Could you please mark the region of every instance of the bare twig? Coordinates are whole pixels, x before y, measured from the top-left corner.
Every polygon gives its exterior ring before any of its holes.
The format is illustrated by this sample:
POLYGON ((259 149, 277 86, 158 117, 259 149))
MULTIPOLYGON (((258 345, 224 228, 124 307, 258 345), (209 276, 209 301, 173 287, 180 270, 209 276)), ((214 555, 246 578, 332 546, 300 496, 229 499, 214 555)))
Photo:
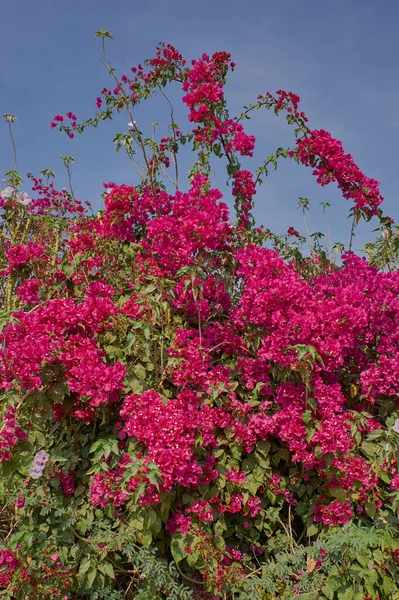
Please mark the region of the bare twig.
MULTIPOLYGON (((132 126, 134 131, 136 135, 136 139, 140 147, 143 154, 144 160, 146 164, 147 171, 150 181, 151 187, 154 187, 153 176, 153 164, 150 168, 150 166, 144 144, 139 130, 135 122, 131 111, 129 107, 129 100, 122 86, 120 86, 121 91, 126 105, 126 109, 131 120, 132 126)), ((113 68, 109 62, 106 52, 105 43, 105 38, 106 37, 102 36, 102 47, 103 51, 104 65, 119 87, 120 82, 114 72, 113 68)))
MULTIPOLYGON (((159 88, 162 95, 168 103, 170 107, 170 114, 171 124, 173 132, 174 141, 176 142, 176 124, 174 120, 174 111, 173 106, 170 100, 166 95, 161 88, 159 88)), ((177 154, 173 148, 171 154, 175 169, 175 180, 176 192, 178 189, 178 184, 179 174, 178 167, 177 154)))
POLYGON ((350 231, 349 247, 349 252, 352 251, 352 247, 354 235, 355 228, 357 223, 356 216, 355 214, 352 221, 351 232, 350 231))
POLYGON ((17 169, 17 155, 15 141, 13 136, 12 127, 12 123, 14 123, 16 119, 16 117, 10 114, 7 113, 3 115, 8 124, 9 132, 10 137, 13 151, 13 156, 14 170, 16 173, 17 169))

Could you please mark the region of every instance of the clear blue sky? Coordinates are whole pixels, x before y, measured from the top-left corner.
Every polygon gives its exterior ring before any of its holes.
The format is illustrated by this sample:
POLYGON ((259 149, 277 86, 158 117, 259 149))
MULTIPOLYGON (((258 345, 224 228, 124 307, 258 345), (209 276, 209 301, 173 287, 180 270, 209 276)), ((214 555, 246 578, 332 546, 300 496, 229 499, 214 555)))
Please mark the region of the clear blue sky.
MULTIPOLYGON (((328 129, 341 140, 366 174, 380 180, 385 202, 385 211, 399 221, 398 193, 399 77, 399 5, 396 0, 337 0, 333 3, 317 0, 254 1, 220 0, 149 0, 145 2, 130 0, 39 0, 34 3, 27 0, 3 1, 1 7, 0 114, 8 112, 18 117, 14 130, 17 143, 19 171, 24 174, 50 168, 56 171, 60 188, 67 184, 59 155, 74 155, 73 180, 76 195, 100 205, 103 181, 135 183, 134 171, 124 157, 115 155, 112 139, 115 132, 125 127, 125 118, 70 140, 48 127, 53 115, 71 110, 81 117, 93 115, 95 98, 102 87, 111 85, 101 62, 100 43, 93 39, 95 30, 108 29, 116 39, 109 46, 111 60, 121 73, 152 54, 159 40, 172 43, 189 59, 221 49, 231 52, 238 67, 230 80, 227 91, 233 112, 254 99, 258 93, 281 88, 292 90, 301 96, 303 109, 309 115, 311 127, 328 129)), ((345 218, 347 204, 333 187, 323 189, 316 186, 309 170, 291 163, 272 174, 258 193, 256 213, 258 221, 277 232, 285 231, 290 224, 304 230, 296 206, 298 196, 308 196, 314 209, 309 218, 311 230, 324 227, 318 202, 327 200, 335 204, 330 216, 334 238, 347 237, 348 224, 345 218)), ((249 122, 248 130, 257 137, 256 163, 280 145, 289 144, 292 135, 284 120, 265 112, 249 122)), ((6 125, 2 119, 0 126, 0 170, 2 175, 13 165, 6 125)), ((139 110, 140 127, 145 128, 152 120, 164 124, 160 104, 156 102, 139 110)), ((364 227, 357 236, 358 247, 367 239, 364 227)), ((221 167, 215 182, 221 184, 224 178, 221 167)), ((232 205, 227 191, 225 200, 232 205)))

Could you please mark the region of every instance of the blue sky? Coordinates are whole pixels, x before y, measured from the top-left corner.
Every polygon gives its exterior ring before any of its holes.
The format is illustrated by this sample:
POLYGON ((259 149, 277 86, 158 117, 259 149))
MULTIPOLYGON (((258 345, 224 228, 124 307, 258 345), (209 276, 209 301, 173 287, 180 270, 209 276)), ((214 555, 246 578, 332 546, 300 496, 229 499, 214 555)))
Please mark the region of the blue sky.
MULTIPOLYGON (((11 113, 17 116, 14 132, 17 144, 19 170, 23 175, 50 167, 56 172, 58 187, 67 183, 59 155, 74 155, 73 178, 75 194, 83 200, 88 199, 100 208, 103 181, 134 183, 138 180, 126 157, 116 155, 112 143, 115 132, 126 127, 127 119, 123 118, 71 140, 48 128, 53 115, 71 110, 80 117, 93 116, 96 95, 111 82, 102 64, 99 40, 93 40, 96 29, 108 29, 116 39, 109 46, 109 57, 121 74, 151 55, 159 41, 171 42, 189 59, 218 50, 230 51, 238 67, 229 82, 226 93, 233 115, 243 105, 255 100, 257 93, 284 88, 299 94, 312 127, 326 129, 341 140, 364 172, 380 181, 385 201, 385 211, 399 221, 398 195, 399 183, 397 140, 399 133, 398 73, 399 51, 399 6, 396 0, 337 0, 333 3, 319 0, 287 0, 283 2, 222 0, 149 0, 145 2, 129 0, 71 0, 64 2, 56 0, 2 2, 2 56, 0 62, 0 114, 11 113)), ((320 188, 314 183, 311 171, 288 162, 270 176, 257 194, 256 220, 280 234, 292 225, 303 231, 301 217, 296 208, 299 195, 309 197, 313 209, 308 217, 311 230, 324 228, 319 202, 330 201, 333 205, 329 216, 334 239, 348 239, 347 205, 334 187, 320 188)), ((291 144, 292 133, 283 119, 266 112, 257 115, 246 127, 258 139, 254 167, 279 146, 291 144)), ((164 126, 167 111, 159 98, 136 112, 141 128, 145 130, 152 120, 164 126)), ((3 120, 0 124, 0 170, 2 175, 12 167, 12 155, 6 125, 3 120)), ((358 248, 366 241, 368 228, 360 228, 355 242, 358 248)), ((214 183, 222 186, 225 179, 221 164, 214 183)), ((226 202, 231 206, 228 188, 223 188, 226 202)), ((179 115, 185 114, 181 105, 179 115)))

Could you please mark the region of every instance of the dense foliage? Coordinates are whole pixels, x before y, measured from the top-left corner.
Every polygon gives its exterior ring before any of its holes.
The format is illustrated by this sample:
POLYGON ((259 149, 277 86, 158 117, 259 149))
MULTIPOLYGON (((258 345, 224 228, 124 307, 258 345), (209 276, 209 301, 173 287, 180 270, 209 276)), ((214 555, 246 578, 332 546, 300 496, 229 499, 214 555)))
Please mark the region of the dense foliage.
MULTIPOLYGON (((68 191, 56 191, 50 170, 33 180, 32 197, 21 190, 22 181, 15 169, 7 173, 8 184, 0 193, 1 224, 0 451, 2 519, 0 542, 0 595, 6 598, 177 599, 292 599, 364 600, 399 599, 398 470, 399 273, 394 267, 393 220, 383 216, 378 182, 364 175, 340 143, 324 130, 311 130, 295 93, 263 94, 237 118, 230 118, 223 90, 227 74, 235 67, 226 51, 203 57, 188 66, 173 46, 159 46, 155 57, 119 78, 104 52, 108 32, 101 31, 104 60, 116 87, 103 89, 96 101, 97 115, 80 123, 74 114, 57 115, 50 124, 72 137, 122 111, 131 119, 129 131, 114 138, 118 149, 124 148, 142 176, 139 186, 105 184, 104 209, 94 214, 68 191), (316 236, 305 239, 293 228, 280 237, 253 223, 253 199, 262 179, 283 157, 311 167, 320 185, 336 183, 349 203, 354 229, 361 218, 378 220, 382 235, 369 249, 369 261, 346 249, 337 265, 316 236), (268 157, 255 174, 241 167, 241 157, 252 157, 256 140, 242 126, 253 111, 264 107, 284 114, 294 129, 294 146, 268 157), (133 118, 136 105, 174 81, 182 87, 190 128, 185 132, 176 125, 172 110, 168 135, 146 138, 133 118), (212 186, 210 165, 215 156, 225 162, 237 213, 234 223, 220 192, 212 186), (187 189, 180 189, 178 155, 183 145, 192 145, 195 157, 187 189)), ((69 176, 72 157, 64 157, 69 176)), ((13 140, 11 115, 5 115, 13 140)))

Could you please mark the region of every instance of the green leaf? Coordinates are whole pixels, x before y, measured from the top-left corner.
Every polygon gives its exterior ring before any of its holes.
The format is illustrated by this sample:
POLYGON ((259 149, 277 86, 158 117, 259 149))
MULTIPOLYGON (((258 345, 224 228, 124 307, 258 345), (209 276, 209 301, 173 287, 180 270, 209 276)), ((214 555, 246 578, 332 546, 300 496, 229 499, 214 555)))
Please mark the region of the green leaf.
POLYGON ((68 462, 70 459, 60 456, 56 456, 51 456, 51 461, 54 462, 68 462))
POLYGON ((385 471, 381 471, 379 474, 379 478, 386 483, 390 484, 391 480, 389 476, 385 471))
POLYGON ((325 584, 322 588, 322 590, 325 595, 328 599, 329 600, 333 600, 334 596, 334 591, 330 586, 326 585, 325 584))
POLYGON ((144 291, 145 294, 149 294, 156 290, 157 288, 157 286, 153 283, 151 284, 149 284, 144 291))
POLYGON ((147 532, 142 535, 141 534, 140 540, 141 544, 145 547, 150 547, 152 540, 152 533, 148 531, 147 532))
POLYGON ((158 515, 156 511, 152 509, 148 512, 146 519, 149 527, 150 526, 151 527, 157 520, 158 519, 158 515))
POLYGON ((271 446, 271 445, 270 441, 266 440, 262 440, 256 443, 257 450, 265 456, 269 453, 271 446))
POLYGON ((114 39, 110 33, 106 30, 99 30, 95 32, 94 40, 95 39, 97 39, 99 37, 105 38, 105 37, 113 40, 114 39))
POLYGON ((326 585, 330 588, 335 592, 336 591, 340 588, 342 582, 340 578, 339 577, 334 575, 330 575, 327 580, 326 585))
POLYGON ((89 454, 93 453, 94 452, 99 448, 103 446, 106 441, 107 440, 101 439, 100 439, 93 443, 89 450, 89 454))
POLYGON ((330 495, 335 498, 341 501, 344 501, 347 497, 347 492, 342 488, 338 488, 340 487, 336 488, 331 488, 329 491, 330 495))
POLYGON ((106 575, 112 579, 116 578, 115 577, 114 568, 112 564, 108 562, 104 562, 101 566, 102 568, 102 572, 106 575))
POLYGON ((317 525, 313 524, 312 524, 307 528, 306 533, 307 537, 311 537, 316 535, 318 533, 319 529, 317 525))
POLYGON ((353 588, 352 584, 347 584, 343 586, 338 590, 337 595, 338 600, 352 600, 353 598, 353 588))
POLYGON ((186 542, 180 537, 175 537, 172 539, 171 546, 171 552, 173 557, 176 562, 177 563, 181 561, 186 558, 187 554, 185 551, 186 542))
POLYGON ((79 570, 79 574, 84 575, 89 569, 91 565, 91 563, 90 559, 86 557, 80 564, 79 570))
POLYGON ((87 575, 87 586, 89 590, 91 589, 96 578, 98 572, 96 568, 91 568, 93 569, 89 571, 87 575))
POLYGON ((70 531, 64 531, 61 536, 61 539, 67 544, 72 544, 76 542, 76 540, 74 534, 70 531))
POLYGON ((365 509, 368 516, 373 519, 375 516, 377 508, 376 509, 376 504, 373 502, 367 502, 365 505, 365 509))
POLYGON ((381 429, 378 429, 374 430, 370 433, 367 436, 367 440, 373 440, 378 439, 383 435, 384 431, 381 429))
POLYGON ((361 445, 361 450, 367 457, 372 458, 375 456, 376 448, 375 444, 367 442, 363 442, 362 447, 361 445))
POLYGON ((137 364, 136 366, 135 364, 134 370, 135 374, 139 380, 145 380, 146 378, 146 369, 141 364, 137 364))
POLYGON ((397 584, 388 577, 387 577, 383 575, 383 590, 386 598, 389 598, 391 593, 397 591, 397 584))
POLYGON ((239 164, 233 165, 228 164, 226 168, 227 168, 227 172, 229 176, 230 177, 231 177, 240 169, 240 165, 239 164))
POLYGON ((306 410, 302 413, 302 417, 303 421, 306 425, 312 422, 313 420, 313 415, 312 411, 308 410, 306 410))
POLYGON ((80 485, 78 486, 77 486, 74 493, 74 497, 77 497, 83 494, 85 490, 86 489, 84 485, 80 485))
POLYGON ((246 459, 243 460, 241 467, 245 474, 247 475, 247 474, 252 472, 254 465, 254 464, 251 460, 246 458, 246 459))
POLYGON ((199 559, 199 553, 197 550, 193 550, 191 554, 187 554, 186 559, 188 564, 191 568, 195 568, 199 559))

